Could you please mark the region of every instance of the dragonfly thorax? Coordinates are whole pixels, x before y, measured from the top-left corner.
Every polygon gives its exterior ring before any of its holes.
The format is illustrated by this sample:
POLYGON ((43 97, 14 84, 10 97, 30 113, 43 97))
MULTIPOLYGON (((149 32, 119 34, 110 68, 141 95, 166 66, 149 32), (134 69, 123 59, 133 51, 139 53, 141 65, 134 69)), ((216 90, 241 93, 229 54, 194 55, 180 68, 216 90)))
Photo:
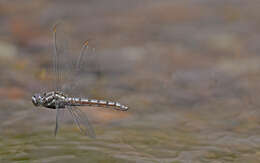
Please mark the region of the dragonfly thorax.
POLYGON ((33 96, 32 97, 32 103, 36 106, 41 106, 53 109, 60 108, 65 108, 65 106, 67 95, 59 91, 54 91, 50 92, 44 93, 42 95, 40 94, 36 94, 33 96))

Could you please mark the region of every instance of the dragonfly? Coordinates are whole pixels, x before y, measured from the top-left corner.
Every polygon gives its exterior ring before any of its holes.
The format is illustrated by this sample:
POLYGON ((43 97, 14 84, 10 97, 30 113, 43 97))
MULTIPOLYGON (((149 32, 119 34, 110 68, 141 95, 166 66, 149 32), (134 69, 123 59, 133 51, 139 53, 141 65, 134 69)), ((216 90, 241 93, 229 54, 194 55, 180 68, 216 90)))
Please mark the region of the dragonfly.
MULTIPOLYGON (((53 28, 53 40, 54 48, 53 59, 53 63, 52 68, 55 75, 56 75, 55 80, 55 89, 50 91, 46 91, 41 93, 37 93, 32 96, 32 102, 34 106, 39 107, 47 108, 56 110, 56 122, 54 130, 54 134, 56 137, 59 127, 59 122, 61 114, 61 110, 67 110, 72 117, 74 122, 79 129, 81 133, 90 137, 95 138, 96 136, 93 127, 89 121, 87 115, 78 107, 85 106, 93 106, 107 108, 111 108, 120 111, 128 111, 129 107, 118 102, 96 99, 90 99, 82 97, 71 96, 65 93, 65 87, 64 89, 60 86, 61 74, 61 63, 60 62, 61 58, 60 54, 58 50, 57 41, 57 23, 53 28)), ((88 47, 89 43, 89 39, 83 43, 79 56, 76 61, 76 65, 73 67, 77 70, 74 71, 78 71, 80 67, 82 59, 86 54, 85 51, 88 47)))

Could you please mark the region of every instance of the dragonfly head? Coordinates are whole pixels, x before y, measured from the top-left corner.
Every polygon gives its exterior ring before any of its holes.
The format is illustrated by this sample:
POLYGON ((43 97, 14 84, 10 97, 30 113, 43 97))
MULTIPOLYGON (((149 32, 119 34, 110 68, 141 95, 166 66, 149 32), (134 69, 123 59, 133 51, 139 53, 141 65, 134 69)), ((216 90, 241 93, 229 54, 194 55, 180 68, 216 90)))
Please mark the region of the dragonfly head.
POLYGON ((40 94, 36 94, 32 96, 32 103, 36 106, 40 106, 42 103, 42 96, 40 94))

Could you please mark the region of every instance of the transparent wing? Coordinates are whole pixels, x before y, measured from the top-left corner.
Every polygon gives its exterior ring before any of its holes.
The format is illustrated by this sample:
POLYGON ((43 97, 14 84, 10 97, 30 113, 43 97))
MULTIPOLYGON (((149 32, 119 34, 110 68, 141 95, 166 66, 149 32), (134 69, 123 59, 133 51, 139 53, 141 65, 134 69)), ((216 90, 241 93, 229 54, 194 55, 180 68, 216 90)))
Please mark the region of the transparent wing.
POLYGON ((91 47, 94 45, 90 45, 89 47, 89 42, 88 40, 83 43, 79 54, 77 55, 76 59, 73 64, 73 68, 71 68, 69 72, 71 77, 69 83, 63 87, 63 90, 69 94, 77 96, 82 95, 86 96, 82 90, 82 88, 91 88, 87 86, 90 84, 90 83, 83 81, 86 80, 86 76, 89 79, 94 76, 92 75, 94 71, 97 67, 96 65, 97 59, 95 55, 95 48, 91 47))
POLYGON ((71 48, 72 43, 70 38, 70 34, 69 25, 66 24, 62 22, 55 24, 53 28, 53 50, 54 48, 53 57, 53 71, 55 75, 54 80, 55 80, 54 85, 54 89, 57 90, 63 90, 62 88, 64 84, 68 82, 70 78, 70 76, 68 72, 72 69, 73 69, 72 60, 70 55, 72 50, 72 46, 71 48))
POLYGON ((83 134, 88 136, 92 138, 96 138, 95 132, 85 113, 80 110, 79 108, 75 107, 67 106, 67 108, 71 114, 75 123, 80 130, 83 134))
POLYGON ((56 122, 54 131, 54 135, 56 136, 60 127, 60 123, 61 121, 64 117, 64 113, 65 109, 62 109, 58 107, 58 102, 55 106, 56 110, 55 108, 56 112, 56 122))
POLYGON ((53 57, 53 71, 55 75, 55 79, 54 77, 55 83, 54 81, 54 86, 56 90, 60 90, 62 85, 62 74, 64 70, 64 62, 67 58, 68 48, 68 41, 65 36, 65 29, 61 28, 62 24, 60 23, 58 23, 54 25, 53 30, 53 50, 54 48, 53 57))
POLYGON ((58 104, 57 102, 55 106, 56 110, 55 108, 56 112, 56 123, 54 133, 55 137, 56 136, 58 131, 59 125, 60 111, 59 106, 58 108, 58 104))
POLYGON ((79 55, 75 63, 73 64, 72 62, 73 67, 71 68, 69 72, 70 72, 71 77, 69 83, 63 87, 63 90, 66 92, 71 94, 74 89, 76 88, 77 84, 77 82, 75 82, 77 79, 77 77, 80 71, 82 66, 84 63, 85 54, 87 53, 88 49, 88 41, 85 41, 81 48, 81 50, 79 55))
POLYGON ((55 74, 54 85, 55 89, 58 89, 58 84, 59 86, 58 80, 59 76, 58 71, 58 54, 57 39, 57 25, 59 24, 55 24, 53 28, 53 46, 54 50, 53 55, 53 73, 55 74))
POLYGON ((53 31, 54 52, 53 59, 53 70, 55 74, 55 89, 63 91, 67 94, 72 95, 79 96, 80 91, 76 91, 77 88, 81 89, 80 88, 81 83, 84 83, 84 87, 86 88, 88 83, 84 82, 85 81, 81 79, 86 79, 86 74, 89 78, 97 68, 97 59, 95 56, 95 44, 93 39, 88 39, 88 33, 86 32, 82 34, 82 38, 78 37, 74 39, 72 31, 72 26, 63 22, 62 23, 58 23, 54 26, 53 31), (80 42, 82 42, 81 49, 80 46, 80 42))

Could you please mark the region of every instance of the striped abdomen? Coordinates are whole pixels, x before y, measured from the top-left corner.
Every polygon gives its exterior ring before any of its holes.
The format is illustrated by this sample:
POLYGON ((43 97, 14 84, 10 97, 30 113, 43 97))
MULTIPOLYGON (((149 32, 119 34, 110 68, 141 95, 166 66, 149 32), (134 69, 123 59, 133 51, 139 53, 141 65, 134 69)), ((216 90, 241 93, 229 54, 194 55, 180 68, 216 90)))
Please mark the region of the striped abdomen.
POLYGON ((92 106, 105 107, 109 107, 119 110, 124 111, 128 110, 128 107, 117 102, 114 102, 102 100, 91 99, 81 98, 67 98, 66 100, 68 104, 68 105, 75 106, 92 106))

